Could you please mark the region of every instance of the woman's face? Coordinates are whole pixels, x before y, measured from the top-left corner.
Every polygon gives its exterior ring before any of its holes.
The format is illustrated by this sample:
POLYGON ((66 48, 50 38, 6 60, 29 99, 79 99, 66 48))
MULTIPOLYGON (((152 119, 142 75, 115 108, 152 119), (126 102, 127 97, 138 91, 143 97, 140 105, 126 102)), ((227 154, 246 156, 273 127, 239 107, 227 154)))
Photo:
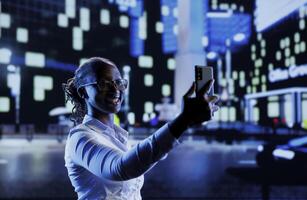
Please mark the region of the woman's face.
POLYGON ((101 114, 107 114, 116 113, 120 111, 121 105, 123 101, 123 95, 124 91, 119 90, 114 84, 110 84, 109 85, 110 81, 114 81, 122 78, 120 73, 116 66, 106 66, 101 68, 97 75, 97 78, 99 85, 90 85, 85 87, 85 88, 87 95, 86 102, 87 100, 87 105, 93 107, 94 109, 92 110, 96 110, 101 114), (102 84, 105 83, 108 82, 108 84, 102 84))

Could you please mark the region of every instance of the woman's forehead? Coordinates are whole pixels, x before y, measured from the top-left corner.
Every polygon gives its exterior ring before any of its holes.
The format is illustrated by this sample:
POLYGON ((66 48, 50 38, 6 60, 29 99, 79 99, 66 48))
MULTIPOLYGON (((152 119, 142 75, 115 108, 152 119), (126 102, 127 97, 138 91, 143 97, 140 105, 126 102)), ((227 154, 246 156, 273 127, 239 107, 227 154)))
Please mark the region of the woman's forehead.
POLYGON ((117 67, 115 66, 106 66, 102 68, 101 67, 101 71, 100 69, 97 75, 99 76, 96 78, 101 79, 105 79, 112 80, 121 78, 121 75, 117 67))

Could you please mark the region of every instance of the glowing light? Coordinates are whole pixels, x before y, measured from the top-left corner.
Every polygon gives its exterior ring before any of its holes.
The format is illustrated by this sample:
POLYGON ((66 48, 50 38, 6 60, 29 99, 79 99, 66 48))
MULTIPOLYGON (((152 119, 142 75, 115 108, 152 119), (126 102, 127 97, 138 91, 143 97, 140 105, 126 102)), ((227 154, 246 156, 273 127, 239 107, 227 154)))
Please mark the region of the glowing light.
POLYGON ((12 53, 11 50, 10 50, 6 48, 0 48, 0 63, 6 64, 10 63, 12 53))
POLYGON ((150 74, 145 74, 144 77, 144 85, 149 87, 153 85, 153 76, 150 74))
POLYGON ((73 36, 72 39, 73 41, 72 46, 73 44, 73 49, 76 50, 82 50, 83 48, 83 33, 81 28, 77 27, 73 27, 73 33, 72 31, 73 36))
POLYGON ((121 17, 120 15, 119 21, 120 27, 124 28, 128 28, 129 26, 129 17, 124 15, 122 15, 121 17))
POLYGON ((11 24, 11 18, 9 14, 4 13, 0 13, 0 27, 5 28, 10 28, 11 24))
POLYGON ((110 14, 109 10, 105 9, 101 9, 100 14, 100 22, 101 24, 106 25, 110 24, 110 14))
POLYGON ((148 101, 144 103, 144 109, 145 113, 152 113, 153 111, 154 106, 152 102, 148 101))
POLYGON ((238 42, 243 41, 246 37, 244 33, 236 33, 238 34, 234 35, 233 40, 234 38, 234 41, 238 42))
POLYGON ((10 110, 10 99, 7 97, 0 97, 0 112, 9 112, 10 110))
POLYGON ((58 26, 61 27, 68 27, 68 19, 67 15, 60 13, 59 15, 58 13, 57 22, 58 26))
POLYGON ((138 59, 138 65, 141 67, 148 68, 152 68, 153 66, 153 58, 150 56, 139 56, 138 59))
POLYGON ((20 42, 24 43, 28 42, 28 30, 24 28, 17 28, 16 38, 18 42, 20 42))
POLYGON ((217 53, 213 52, 209 52, 207 55, 207 58, 211 60, 215 59, 217 57, 217 53))
POLYGON ((76 14, 76 0, 65 0, 65 14, 70 18, 75 18, 76 14))
POLYGON ((294 152, 290 150, 276 149, 273 151, 273 155, 276 157, 284 158, 285 159, 290 160, 294 158, 295 154, 294 152))
POLYGON ((162 95, 165 96, 170 96, 171 92, 171 88, 170 85, 166 84, 163 84, 162 87, 162 95))
POLYGON ((90 10, 88 8, 82 7, 80 9, 80 28, 84 31, 89 31, 90 29, 90 10))
POLYGON ((25 57, 25 63, 27 66, 36 67, 44 67, 45 65, 45 55, 43 53, 31 52, 26 52, 25 57))
POLYGON ((33 82, 34 88, 33 92, 34 100, 39 101, 43 101, 45 98, 45 91, 49 91, 53 89, 53 81, 52 77, 47 76, 43 76, 38 75, 34 76, 33 82))

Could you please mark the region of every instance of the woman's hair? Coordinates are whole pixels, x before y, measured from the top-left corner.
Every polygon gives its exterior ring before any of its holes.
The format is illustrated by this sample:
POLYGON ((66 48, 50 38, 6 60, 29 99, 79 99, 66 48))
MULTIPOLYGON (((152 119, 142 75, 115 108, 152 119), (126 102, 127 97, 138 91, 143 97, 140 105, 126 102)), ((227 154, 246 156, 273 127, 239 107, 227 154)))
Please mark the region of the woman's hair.
POLYGON ((67 82, 63 84, 63 88, 65 95, 65 100, 66 104, 69 100, 73 106, 72 113, 70 119, 74 122, 74 126, 82 123, 84 117, 87 112, 87 108, 86 103, 84 97, 85 94, 83 88, 84 84, 90 83, 94 80, 97 80, 97 75, 100 69, 105 66, 116 66, 114 63, 107 59, 100 57, 94 57, 89 59, 78 67, 75 72, 73 77, 67 80, 67 82))

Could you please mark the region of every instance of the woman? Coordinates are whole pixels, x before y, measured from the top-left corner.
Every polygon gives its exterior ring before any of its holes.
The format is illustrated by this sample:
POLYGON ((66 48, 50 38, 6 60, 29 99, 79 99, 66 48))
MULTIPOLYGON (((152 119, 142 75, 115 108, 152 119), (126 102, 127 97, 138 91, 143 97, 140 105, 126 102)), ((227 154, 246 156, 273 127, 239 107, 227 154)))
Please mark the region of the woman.
POLYGON ((212 80, 203 88, 198 92, 194 98, 191 97, 195 90, 195 84, 193 84, 183 98, 182 109, 181 113, 172 121, 166 124, 149 137, 139 143, 132 148, 128 144, 128 132, 113 123, 114 114, 120 111, 124 91, 127 87, 127 81, 122 78, 118 69, 114 63, 104 58, 95 57, 88 60, 75 71, 75 76, 64 85, 64 89, 68 100, 72 102, 74 106, 72 116, 75 123, 75 127, 71 129, 67 139, 65 153, 65 165, 67 168, 69 177, 78 195, 78 199, 111 199, 109 200, 123 199, 132 200, 141 199, 140 192, 143 182, 143 174, 156 164, 160 160, 173 148, 178 144, 178 139, 188 126, 210 120, 213 114, 219 108, 214 104, 218 100, 218 96, 208 96, 205 94, 213 84, 212 80))

